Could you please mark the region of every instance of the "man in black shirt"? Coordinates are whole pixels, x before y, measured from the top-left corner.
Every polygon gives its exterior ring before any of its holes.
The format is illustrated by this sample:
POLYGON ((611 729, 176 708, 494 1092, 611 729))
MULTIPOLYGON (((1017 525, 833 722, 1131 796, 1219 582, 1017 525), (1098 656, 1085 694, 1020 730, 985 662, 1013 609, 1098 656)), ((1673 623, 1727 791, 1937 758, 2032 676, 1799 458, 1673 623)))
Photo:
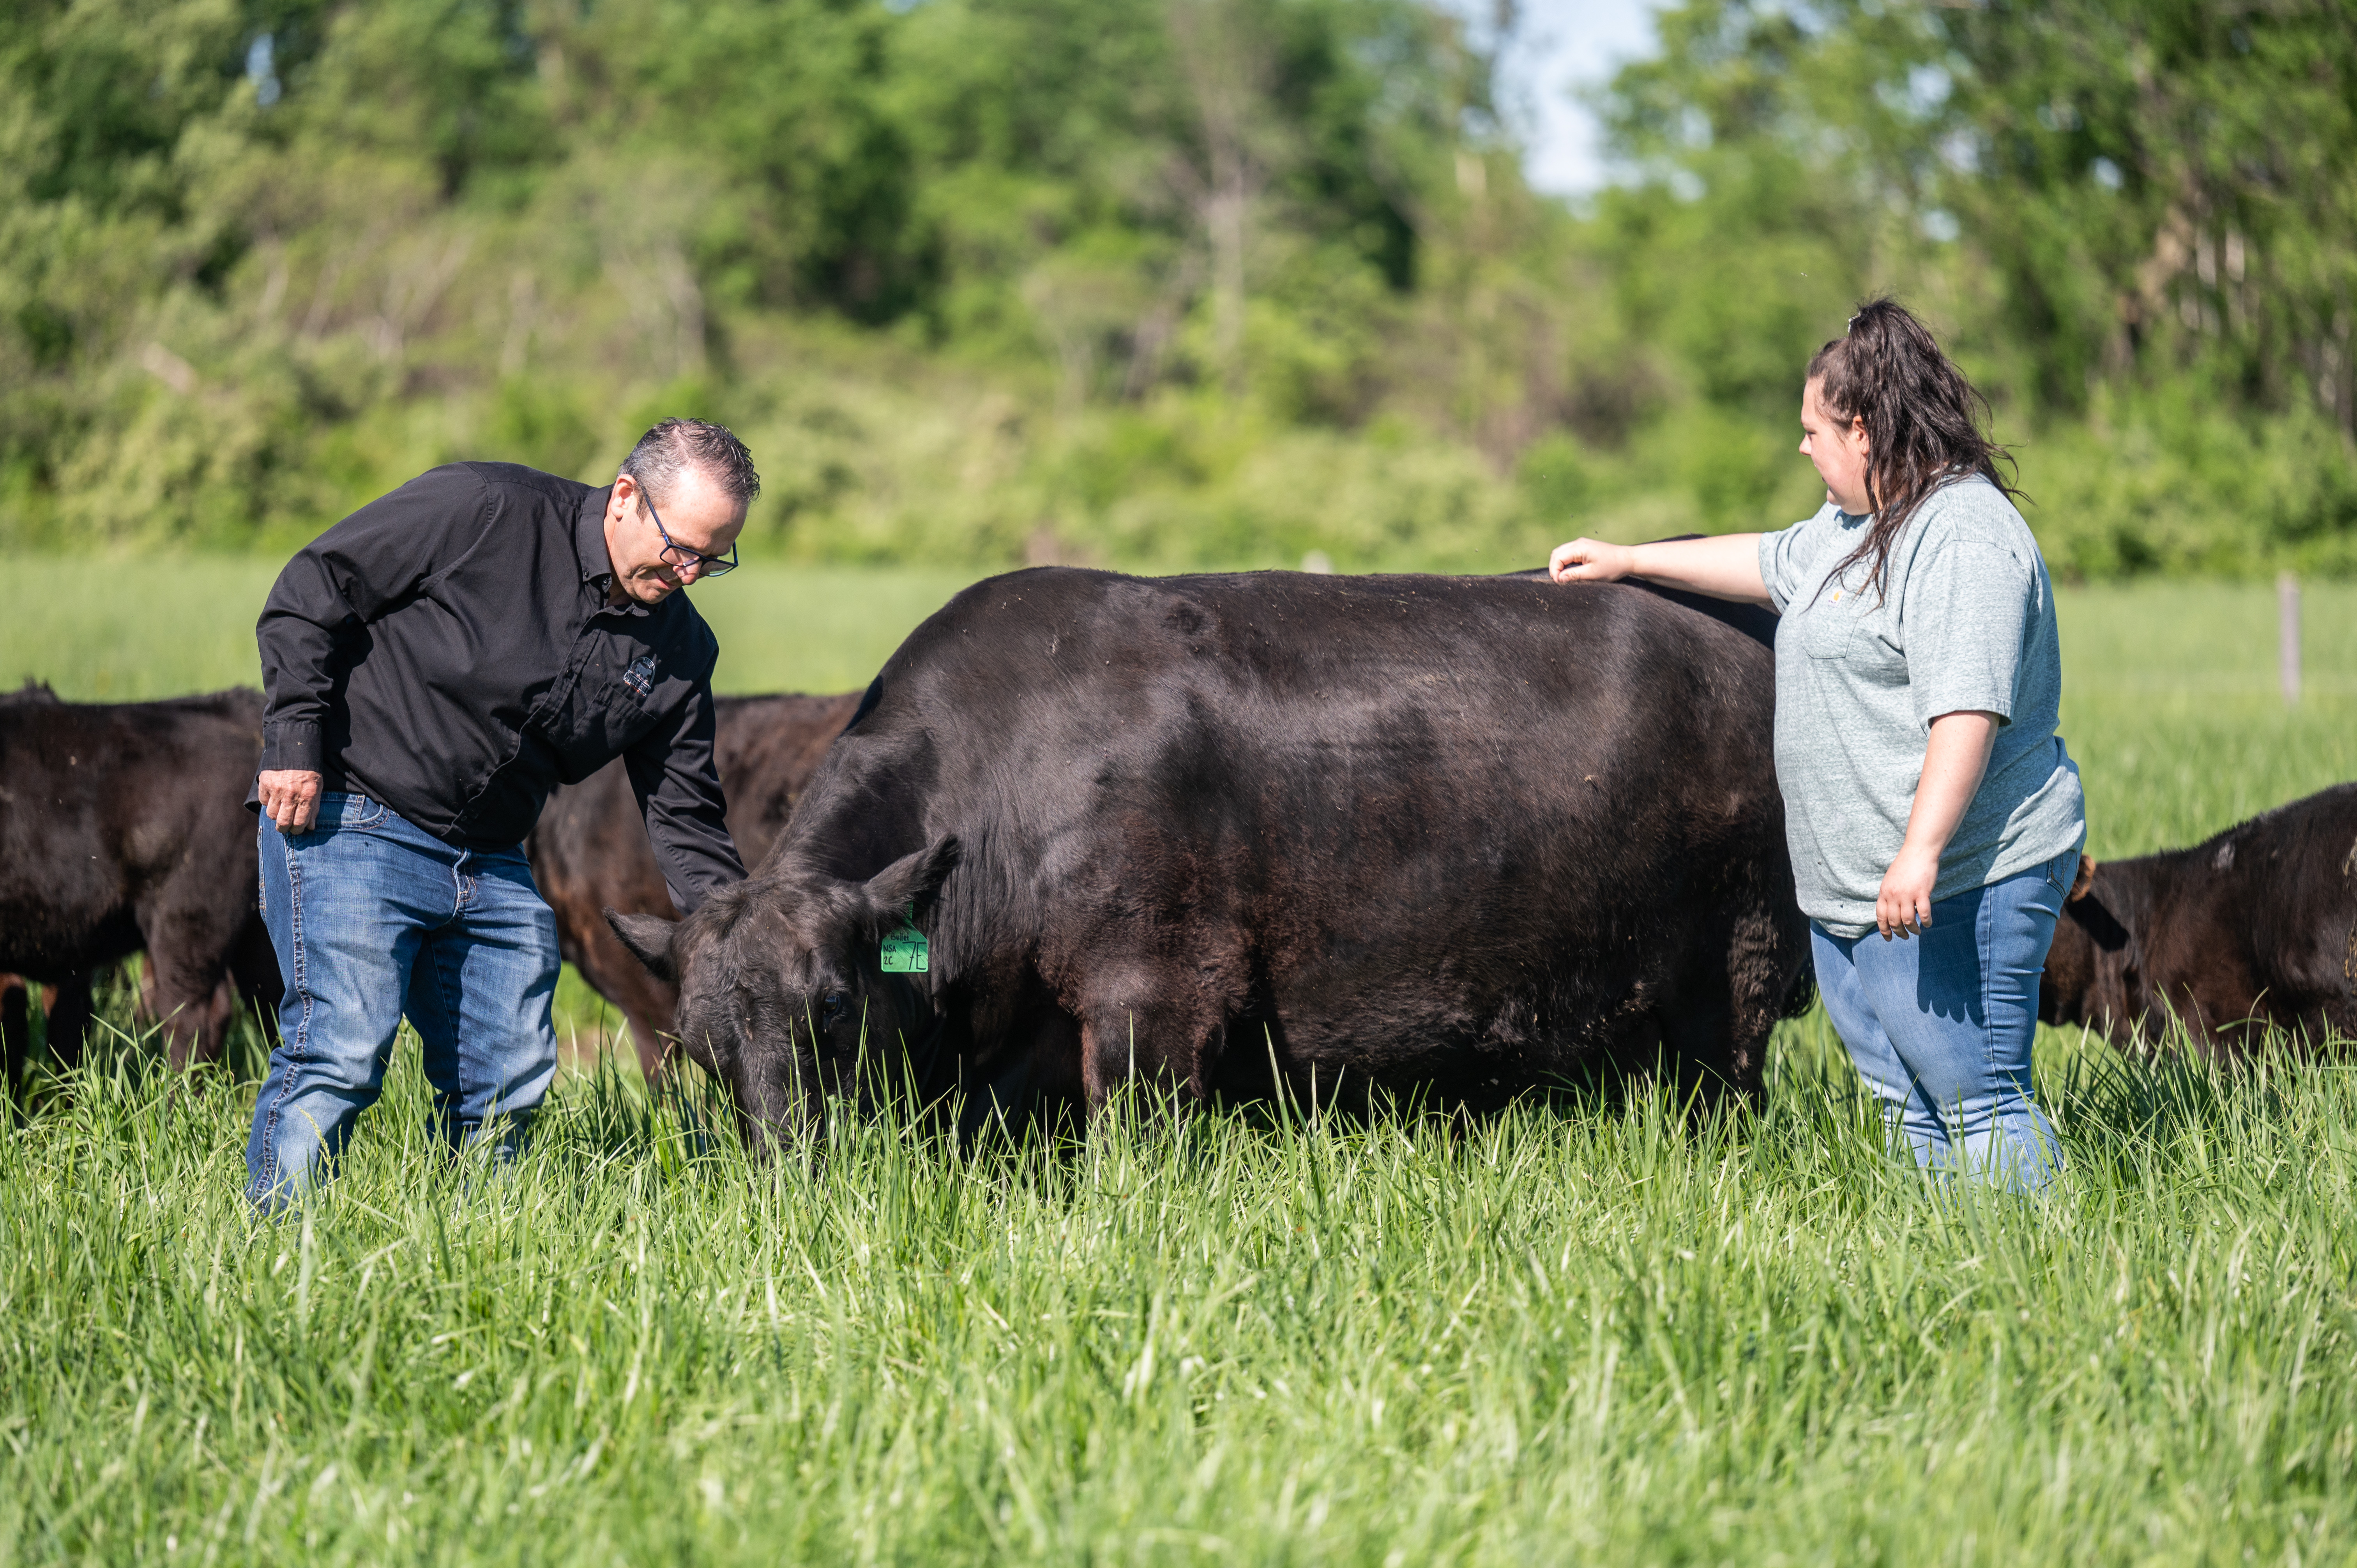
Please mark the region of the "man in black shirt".
POLYGON ((259 1097, 248 1152, 250 1198, 267 1210, 293 1200, 344 1147, 357 1115, 377 1098, 401 1016, 417 1028, 443 1133, 454 1149, 490 1135, 500 1158, 511 1155, 554 1074, 557 1048, 549 1009, 560 964, 553 915, 538 896, 520 845, 551 791, 623 757, 669 889, 683 913, 745 872, 727 832, 714 760, 716 639, 679 588, 727 570, 759 479, 745 446, 720 425, 667 419, 640 439, 613 484, 600 489, 517 466, 473 462, 437 468, 345 519, 296 555, 274 586, 257 628, 267 697, 257 784, 264 918, 287 984, 279 1045, 259 1097))

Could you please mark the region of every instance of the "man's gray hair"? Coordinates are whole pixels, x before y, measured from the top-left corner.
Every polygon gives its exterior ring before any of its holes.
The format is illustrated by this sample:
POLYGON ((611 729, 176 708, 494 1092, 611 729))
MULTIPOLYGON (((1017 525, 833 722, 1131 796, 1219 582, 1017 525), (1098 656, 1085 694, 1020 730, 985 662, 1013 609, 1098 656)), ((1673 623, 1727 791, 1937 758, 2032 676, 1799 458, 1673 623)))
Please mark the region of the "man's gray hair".
POLYGON ((748 450, 734 434, 723 425, 699 420, 675 417, 661 420, 640 438, 620 467, 658 504, 668 501, 682 473, 691 468, 699 469, 743 510, 759 494, 760 481, 748 450))

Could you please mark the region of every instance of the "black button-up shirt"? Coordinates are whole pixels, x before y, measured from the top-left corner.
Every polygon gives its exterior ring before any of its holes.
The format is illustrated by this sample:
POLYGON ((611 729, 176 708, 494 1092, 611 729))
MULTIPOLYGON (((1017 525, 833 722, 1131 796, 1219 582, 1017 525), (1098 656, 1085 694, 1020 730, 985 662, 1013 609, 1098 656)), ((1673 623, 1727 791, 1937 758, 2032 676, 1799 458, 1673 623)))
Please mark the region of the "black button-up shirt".
POLYGON ((673 901, 683 910, 746 874, 726 829, 714 757, 716 639, 682 590, 651 608, 631 601, 612 607, 602 517, 611 492, 511 464, 464 463, 435 469, 338 522, 294 557, 274 584, 256 628, 267 697, 260 768, 317 770, 327 789, 366 793, 447 843, 475 849, 509 848, 525 837, 555 784, 577 782, 622 756, 673 901))

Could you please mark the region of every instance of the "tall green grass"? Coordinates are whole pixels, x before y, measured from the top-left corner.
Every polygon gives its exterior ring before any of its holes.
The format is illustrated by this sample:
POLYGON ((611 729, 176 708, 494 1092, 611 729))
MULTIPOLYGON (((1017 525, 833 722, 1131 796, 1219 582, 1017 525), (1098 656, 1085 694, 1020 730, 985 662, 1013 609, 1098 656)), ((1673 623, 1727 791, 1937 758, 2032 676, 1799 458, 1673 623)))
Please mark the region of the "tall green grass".
POLYGON ((2047 1065, 2072 1170, 2047 1203, 1933 1189, 1884 1159, 1836 1052, 1805 1027, 1785 1040, 1763 1114, 1694 1124, 1670 1104, 1529 1104, 1475 1127, 1397 1116, 1357 1126, 1243 1114, 1112 1119, 1083 1147, 958 1150, 918 1125, 840 1120, 819 1158, 753 1168, 696 1097, 650 1107, 608 1069, 562 1093, 526 1160, 506 1174, 447 1164, 430 1144, 422 1082, 406 1058, 338 1185, 299 1222, 257 1223, 237 1197, 247 1096, 219 1081, 176 1092, 153 1074, 95 1078, 0 1147, 0 1557, 125 1561, 1382 1563, 2346 1561, 2357 1551, 2351 1215, 2357 1101, 2346 1072, 2271 1070, 2234 1079, 2066 1051, 2047 1065))
MULTIPOLYGON (((2057 1193, 2037 1203, 1934 1187, 1887 1159, 1837 1043, 1816 1015, 1781 1032, 1761 1112, 1698 1122, 1658 1100, 1532 1101, 1473 1126, 1405 1115, 1346 1124, 1284 1107, 1194 1116, 1115 1115, 1083 1145, 962 1148, 900 1115, 838 1119, 816 1158, 754 1167, 704 1082, 651 1101, 611 1057, 563 1084, 525 1160, 507 1173, 449 1164, 431 1144, 424 1086, 407 1045, 339 1179, 302 1221, 260 1224, 239 1199, 251 1090, 218 1074, 169 1084, 141 1044, 115 1038, 91 1074, 0 1138, 0 1560, 1265 1563, 2347 1561, 2357 1554, 2357 1079, 2342 1066, 2269 1064, 2241 1075, 2122 1058, 2071 1031, 2041 1040, 2040 1079, 2070 1162, 2057 1193)), ((2288 714, 2275 693, 2271 594, 2165 585, 2065 595, 2066 733, 2087 777, 2097 854, 2140 854, 2357 772, 2357 596, 2311 591, 2307 698, 2288 714)), ((738 687, 853 685, 944 588, 923 579, 836 577, 805 596, 748 571, 706 591, 738 687)), ((40 672, 83 697, 249 679, 199 629, 84 599, 32 638, 0 621, 0 678, 40 672)), ((268 569, 205 563, 221 617, 246 625, 268 569)))

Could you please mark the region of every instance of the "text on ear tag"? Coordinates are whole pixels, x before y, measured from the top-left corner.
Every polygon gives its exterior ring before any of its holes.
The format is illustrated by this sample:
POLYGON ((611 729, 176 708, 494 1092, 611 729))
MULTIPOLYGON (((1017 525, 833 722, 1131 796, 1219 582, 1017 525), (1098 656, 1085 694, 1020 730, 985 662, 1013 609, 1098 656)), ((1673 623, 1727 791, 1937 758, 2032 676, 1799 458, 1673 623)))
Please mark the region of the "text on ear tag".
POLYGON ((881 970, 887 973, 921 973, 929 972, 929 945, 926 937, 911 925, 905 925, 883 937, 881 947, 881 970))

